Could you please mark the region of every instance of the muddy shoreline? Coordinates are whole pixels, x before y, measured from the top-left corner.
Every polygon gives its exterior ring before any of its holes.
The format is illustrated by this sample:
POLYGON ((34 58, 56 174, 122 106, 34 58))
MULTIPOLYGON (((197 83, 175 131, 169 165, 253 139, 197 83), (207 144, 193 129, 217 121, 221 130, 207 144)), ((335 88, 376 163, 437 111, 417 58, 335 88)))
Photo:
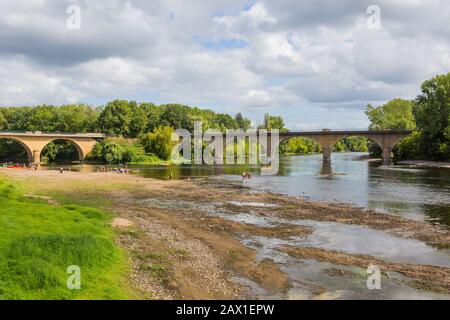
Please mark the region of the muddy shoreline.
POLYGON ((45 197, 54 205, 63 205, 55 200, 90 205, 94 204, 114 212, 116 216, 130 222, 117 228, 117 243, 128 251, 132 268, 130 280, 146 299, 202 299, 277 298, 310 299, 387 298, 400 295, 413 298, 449 298, 446 293, 450 292, 450 259, 448 254, 450 231, 440 225, 410 220, 393 215, 366 210, 346 204, 332 204, 265 192, 257 192, 239 184, 233 184, 214 179, 203 179, 192 181, 163 181, 128 175, 70 172, 62 174, 52 171, 31 172, 19 170, 0 169, 1 173, 22 181, 30 197, 45 197), (363 273, 369 264, 378 264, 382 270, 386 287, 393 292, 369 291, 365 285, 363 273), (342 248, 333 247, 342 243, 342 248))

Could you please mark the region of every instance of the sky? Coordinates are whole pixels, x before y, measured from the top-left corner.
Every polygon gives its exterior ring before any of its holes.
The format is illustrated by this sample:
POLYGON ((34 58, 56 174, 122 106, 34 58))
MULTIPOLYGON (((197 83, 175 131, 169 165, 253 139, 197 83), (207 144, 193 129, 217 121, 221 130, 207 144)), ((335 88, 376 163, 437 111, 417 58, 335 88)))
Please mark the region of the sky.
POLYGON ((116 98, 157 103, 180 103, 232 114, 241 112, 256 124, 262 121, 264 113, 281 115, 290 130, 339 129, 364 129, 369 123, 364 112, 367 104, 380 105, 393 98, 413 99, 419 94, 421 82, 435 75, 450 72, 450 0, 375 0, 367 1, 297 0, 257 1, 225 0, 136 0, 132 1, 104 0, 93 1, 35 0, 18 1, 0 0, 0 106, 81 103, 101 105, 116 98))

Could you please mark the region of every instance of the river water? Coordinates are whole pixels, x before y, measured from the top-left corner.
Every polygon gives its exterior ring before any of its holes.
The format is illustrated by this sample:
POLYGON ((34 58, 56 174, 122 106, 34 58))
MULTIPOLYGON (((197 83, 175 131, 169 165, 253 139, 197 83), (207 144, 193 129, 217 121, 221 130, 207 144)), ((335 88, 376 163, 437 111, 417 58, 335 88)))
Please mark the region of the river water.
POLYGON ((279 176, 256 176, 246 183, 255 188, 286 193, 292 195, 309 197, 313 199, 331 202, 347 202, 359 206, 383 212, 387 212, 402 215, 412 219, 423 220, 431 220, 450 226, 450 169, 413 169, 399 166, 389 167, 380 166, 380 162, 371 162, 364 160, 359 160, 363 153, 334 153, 332 161, 333 175, 321 175, 321 155, 295 156, 289 156, 281 158, 279 176))
MULTIPOLYGON (((182 179, 208 176, 238 183, 242 183, 241 175, 243 171, 252 171, 252 179, 245 181, 246 185, 254 189, 272 191, 329 202, 344 202, 379 211, 402 215, 411 219, 434 221, 450 227, 450 169, 413 169, 402 166, 384 167, 378 162, 360 160, 366 153, 332 153, 332 175, 322 175, 322 154, 287 156, 281 156, 280 161, 280 169, 278 174, 273 176, 259 176, 260 171, 259 167, 239 166, 196 166, 192 165, 174 166, 151 166, 139 165, 129 166, 130 170, 142 176, 161 179, 168 179, 171 173, 174 179, 182 179)), ((99 170, 99 166, 84 165, 82 168, 72 167, 76 170, 91 171, 99 170)))

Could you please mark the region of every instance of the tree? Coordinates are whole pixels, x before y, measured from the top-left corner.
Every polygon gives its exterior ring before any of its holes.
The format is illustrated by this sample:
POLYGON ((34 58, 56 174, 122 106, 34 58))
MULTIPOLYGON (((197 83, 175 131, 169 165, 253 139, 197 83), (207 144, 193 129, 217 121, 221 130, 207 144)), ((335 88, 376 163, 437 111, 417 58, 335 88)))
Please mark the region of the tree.
POLYGON ((251 121, 243 116, 240 112, 235 115, 235 120, 237 124, 238 128, 242 129, 245 131, 251 128, 251 121))
POLYGON ((415 122, 413 114, 413 101, 397 98, 389 101, 385 104, 375 108, 370 105, 367 106, 366 113, 370 121, 369 130, 393 129, 392 130, 406 129, 410 130, 415 128, 415 122))
POLYGON ((144 149, 148 153, 152 153, 159 157, 160 159, 167 160, 170 158, 173 146, 176 142, 171 141, 172 135, 174 131, 172 127, 165 126, 161 126, 157 128, 152 132, 142 135, 139 140, 144 149))
POLYGON ((285 132, 289 131, 285 128, 284 119, 280 116, 272 116, 267 113, 264 116, 264 123, 257 128, 259 129, 263 129, 270 130, 277 129, 281 132, 285 132))
POLYGON ((335 144, 334 149, 335 151, 342 152, 367 152, 369 143, 368 139, 363 137, 357 136, 351 136, 346 138, 342 139, 335 144))
MULTIPOLYGON (((413 101, 398 98, 391 100, 385 104, 374 108, 370 104, 367 106, 366 113, 370 121, 369 130, 382 130, 384 129, 397 130, 405 129, 410 130, 414 129, 416 125, 413 113, 414 103, 413 101)), ((380 146, 373 142, 371 142, 368 149, 371 155, 377 157, 381 156, 382 152, 380 146)), ((394 151, 394 158, 401 159, 400 154, 406 155, 406 153, 401 152, 398 146, 394 151)), ((407 148, 412 149, 415 147, 409 145, 407 148)), ((417 143, 414 140, 410 140, 410 143, 417 143)), ((406 147, 406 144, 401 146, 406 147)))
POLYGON ((167 105, 163 105, 164 109, 161 116, 161 121, 160 125, 167 126, 178 129, 181 128, 186 129, 192 132, 194 127, 193 120, 191 117, 191 109, 187 106, 176 104, 169 104, 167 105))
POLYGON ((28 119, 24 120, 29 124, 27 126, 28 130, 35 131, 52 132, 56 131, 57 125, 59 122, 59 116, 54 107, 46 105, 41 105, 43 106, 38 106, 32 109, 31 113, 28 115, 28 119))
POLYGON ((6 119, 3 114, 3 111, 2 113, 0 109, 0 130, 5 130, 7 127, 7 123, 6 119))
POLYGON ((144 108, 140 105, 139 105, 135 102, 130 102, 131 114, 131 122, 129 127, 129 131, 126 136, 133 137, 137 137, 143 133, 144 131, 145 133, 148 123, 148 118, 144 108))
POLYGON ((320 151, 320 146, 314 141, 312 139, 300 137, 294 137, 289 139, 282 142, 280 146, 280 150, 282 154, 304 154, 318 152, 320 151))
POLYGON ((102 153, 103 157, 107 163, 112 164, 118 164, 122 162, 123 158, 124 149, 121 145, 112 141, 107 141, 103 144, 102 149, 102 153))
POLYGON ((227 129, 238 129, 238 125, 234 118, 227 114, 216 114, 214 119, 213 122, 213 129, 217 129, 224 133, 225 133, 227 129))
POLYGON ((422 83, 421 88, 421 93, 416 99, 416 103, 413 111, 417 123, 417 127, 421 132, 420 145, 422 153, 435 160, 446 160, 450 159, 450 93, 450 73, 443 75, 438 75, 433 78, 422 83))
POLYGON ((146 115, 147 121, 146 130, 144 131, 148 132, 152 131, 160 125, 162 113, 163 113, 163 108, 159 106, 157 106, 152 103, 141 103, 140 106, 146 115))
POLYGON ((88 132, 97 131, 96 123, 98 119, 99 115, 99 110, 87 105, 82 104, 78 105, 65 105, 54 109, 59 109, 55 112, 59 113, 59 119, 58 123, 56 127, 57 131, 64 132, 68 132, 83 133, 88 132))
POLYGON ((28 156, 26 151, 24 147, 18 142, 14 140, 10 139, 0 139, 0 160, 3 162, 13 162, 26 163, 28 160, 28 156))
POLYGON ((122 136, 130 136, 130 126, 132 119, 132 110, 128 101, 124 100, 114 100, 114 101, 107 103, 100 115, 98 120, 101 131, 110 134, 122 136))
POLYGON ((68 141, 60 140, 56 140, 47 144, 42 151, 41 156, 44 162, 71 162, 69 161, 79 160, 78 153, 76 149, 72 143, 68 141))

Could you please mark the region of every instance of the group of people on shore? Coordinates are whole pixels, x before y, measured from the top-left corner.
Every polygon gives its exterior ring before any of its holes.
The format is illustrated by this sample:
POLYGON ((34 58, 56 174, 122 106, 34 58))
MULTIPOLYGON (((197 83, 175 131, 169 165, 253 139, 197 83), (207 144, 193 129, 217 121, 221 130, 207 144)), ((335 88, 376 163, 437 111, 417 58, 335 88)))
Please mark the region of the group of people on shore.
POLYGON ((113 168, 109 168, 105 166, 102 166, 99 171, 100 172, 110 172, 110 171, 114 172, 118 174, 127 174, 129 172, 128 167, 129 166, 125 166, 125 168, 116 168, 118 167, 113 168))

